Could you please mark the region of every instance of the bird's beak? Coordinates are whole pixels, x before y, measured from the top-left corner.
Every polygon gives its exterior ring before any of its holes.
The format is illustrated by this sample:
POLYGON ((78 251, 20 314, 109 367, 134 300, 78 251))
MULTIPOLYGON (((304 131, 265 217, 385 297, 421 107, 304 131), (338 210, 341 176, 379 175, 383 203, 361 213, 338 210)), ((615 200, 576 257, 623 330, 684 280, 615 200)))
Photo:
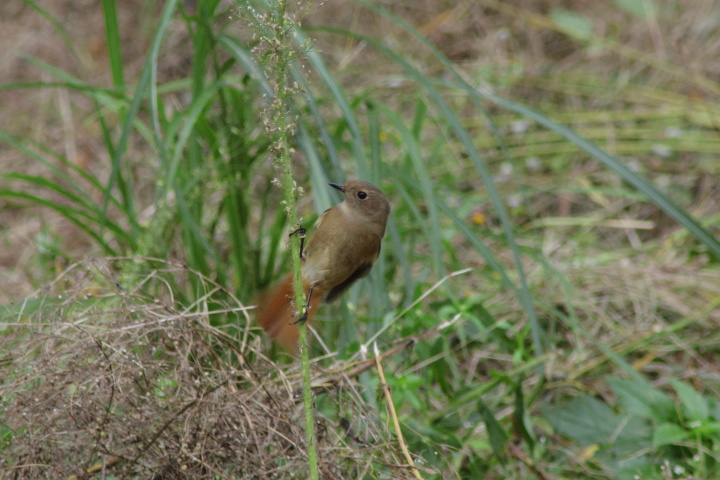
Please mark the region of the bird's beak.
POLYGON ((345 188, 344 188, 343 184, 330 183, 329 185, 334 188, 342 192, 345 192, 345 188))

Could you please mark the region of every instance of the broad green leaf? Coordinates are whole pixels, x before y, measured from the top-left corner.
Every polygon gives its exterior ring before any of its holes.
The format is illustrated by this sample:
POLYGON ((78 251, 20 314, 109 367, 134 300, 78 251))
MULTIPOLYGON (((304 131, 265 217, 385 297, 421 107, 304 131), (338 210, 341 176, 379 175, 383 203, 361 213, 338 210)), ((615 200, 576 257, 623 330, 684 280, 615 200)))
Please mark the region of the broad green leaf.
POLYGON ((593 33, 593 27, 591 22, 585 15, 567 10, 561 9, 553 9, 550 15, 554 23, 563 31, 574 37, 585 39, 592 37, 593 33))
POLYGON ((507 434, 486 403, 480 398, 477 403, 477 408, 484 421, 492 448, 495 455, 499 456, 503 453, 507 440, 507 434))
POLYGON ((676 418, 674 402, 672 398, 658 389, 639 383, 633 379, 623 378, 611 377, 606 380, 616 395, 619 403, 627 413, 640 416, 640 417, 657 421, 668 421, 676 418))
POLYGON ((658 447, 675 444, 686 440, 688 436, 688 432, 676 424, 666 423, 658 426, 653 433, 653 447, 657 448, 658 447))
POLYGON ((638 451, 650 445, 651 441, 651 432, 647 423, 638 417, 615 413, 610 406, 601 401, 589 396, 579 396, 562 405, 542 409, 545 416, 555 429, 559 433, 573 439, 581 446, 588 446, 596 443, 613 449, 618 454, 627 454, 638 451))
POLYGON ((638 18, 646 21, 649 18, 654 18, 657 14, 656 6, 653 0, 615 0, 615 2, 619 7, 632 14, 638 18))
POLYGON ((676 379, 672 379, 670 382, 680 398, 683 409, 689 420, 700 421, 707 420, 709 416, 708 400, 704 397, 691 386, 686 383, 676 379))

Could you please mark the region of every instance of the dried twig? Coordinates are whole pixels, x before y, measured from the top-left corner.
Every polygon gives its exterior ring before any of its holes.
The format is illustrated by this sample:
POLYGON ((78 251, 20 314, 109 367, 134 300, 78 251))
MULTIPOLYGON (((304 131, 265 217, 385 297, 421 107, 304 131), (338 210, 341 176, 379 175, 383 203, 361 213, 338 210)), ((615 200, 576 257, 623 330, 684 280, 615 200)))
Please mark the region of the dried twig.
POLYGON ((415 465, 414 461, 407 448, 397 416, 389 387, 387 384, 383 369, 381 356, 377 347, 377 345, 374 345, 375 364, 380 378, 382 390, 386 400, 388 411, 393 423, 400 448, 407 461, 414 476, 418 479, 423 479, 415 465))

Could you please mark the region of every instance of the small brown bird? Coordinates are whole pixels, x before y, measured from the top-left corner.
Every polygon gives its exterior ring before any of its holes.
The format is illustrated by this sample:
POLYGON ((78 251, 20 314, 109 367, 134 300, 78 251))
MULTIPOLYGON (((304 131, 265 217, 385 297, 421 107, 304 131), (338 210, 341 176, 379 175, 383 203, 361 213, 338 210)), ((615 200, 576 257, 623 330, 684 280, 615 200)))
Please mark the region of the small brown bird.
MULTIPOLYGON (((305 250, 301 255, 301 274, 306 300, 305 311, 300 319, 309 321, 324 294, 326 303, 334 301, 357 280, 367 275, 378 257, 390 209, 387 198, 377 187, 365 181, 350 181, 343 184, 329 184, 344 193, 344 201, 325 211, 319 218, 305 250)), ((294 316, 298 309, 293 306, 294 289, 292 275, 286 275, 278 286, 261 296, 258 301, 257 316, 258 322, 275 342, 292 353, 297 353, 298 329, 294 316)))

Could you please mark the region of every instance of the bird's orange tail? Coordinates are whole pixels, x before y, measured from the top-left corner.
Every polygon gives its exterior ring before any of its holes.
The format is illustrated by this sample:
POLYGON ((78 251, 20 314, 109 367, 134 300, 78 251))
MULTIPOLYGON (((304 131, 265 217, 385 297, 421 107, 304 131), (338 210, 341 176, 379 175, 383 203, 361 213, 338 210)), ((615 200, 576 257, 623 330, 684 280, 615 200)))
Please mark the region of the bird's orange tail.
MULTIPOLYGON (((298 340, 299 334, 298 325, 290 325, 297 319, 296 315, 298 311, 293 302, 294 292, 292 274, 287 274, 278 285, 262 293, 257 301, 256 318, 258 323, 276 343, 286 350, 294 354, 298 353, 298 340)), ((319 303, 322 296, 320 292, 314 291, 308 314, 307 322, 309 323, 319 303)), ((307 294, 307 288, 304 288, 305 294, 307 294)))

